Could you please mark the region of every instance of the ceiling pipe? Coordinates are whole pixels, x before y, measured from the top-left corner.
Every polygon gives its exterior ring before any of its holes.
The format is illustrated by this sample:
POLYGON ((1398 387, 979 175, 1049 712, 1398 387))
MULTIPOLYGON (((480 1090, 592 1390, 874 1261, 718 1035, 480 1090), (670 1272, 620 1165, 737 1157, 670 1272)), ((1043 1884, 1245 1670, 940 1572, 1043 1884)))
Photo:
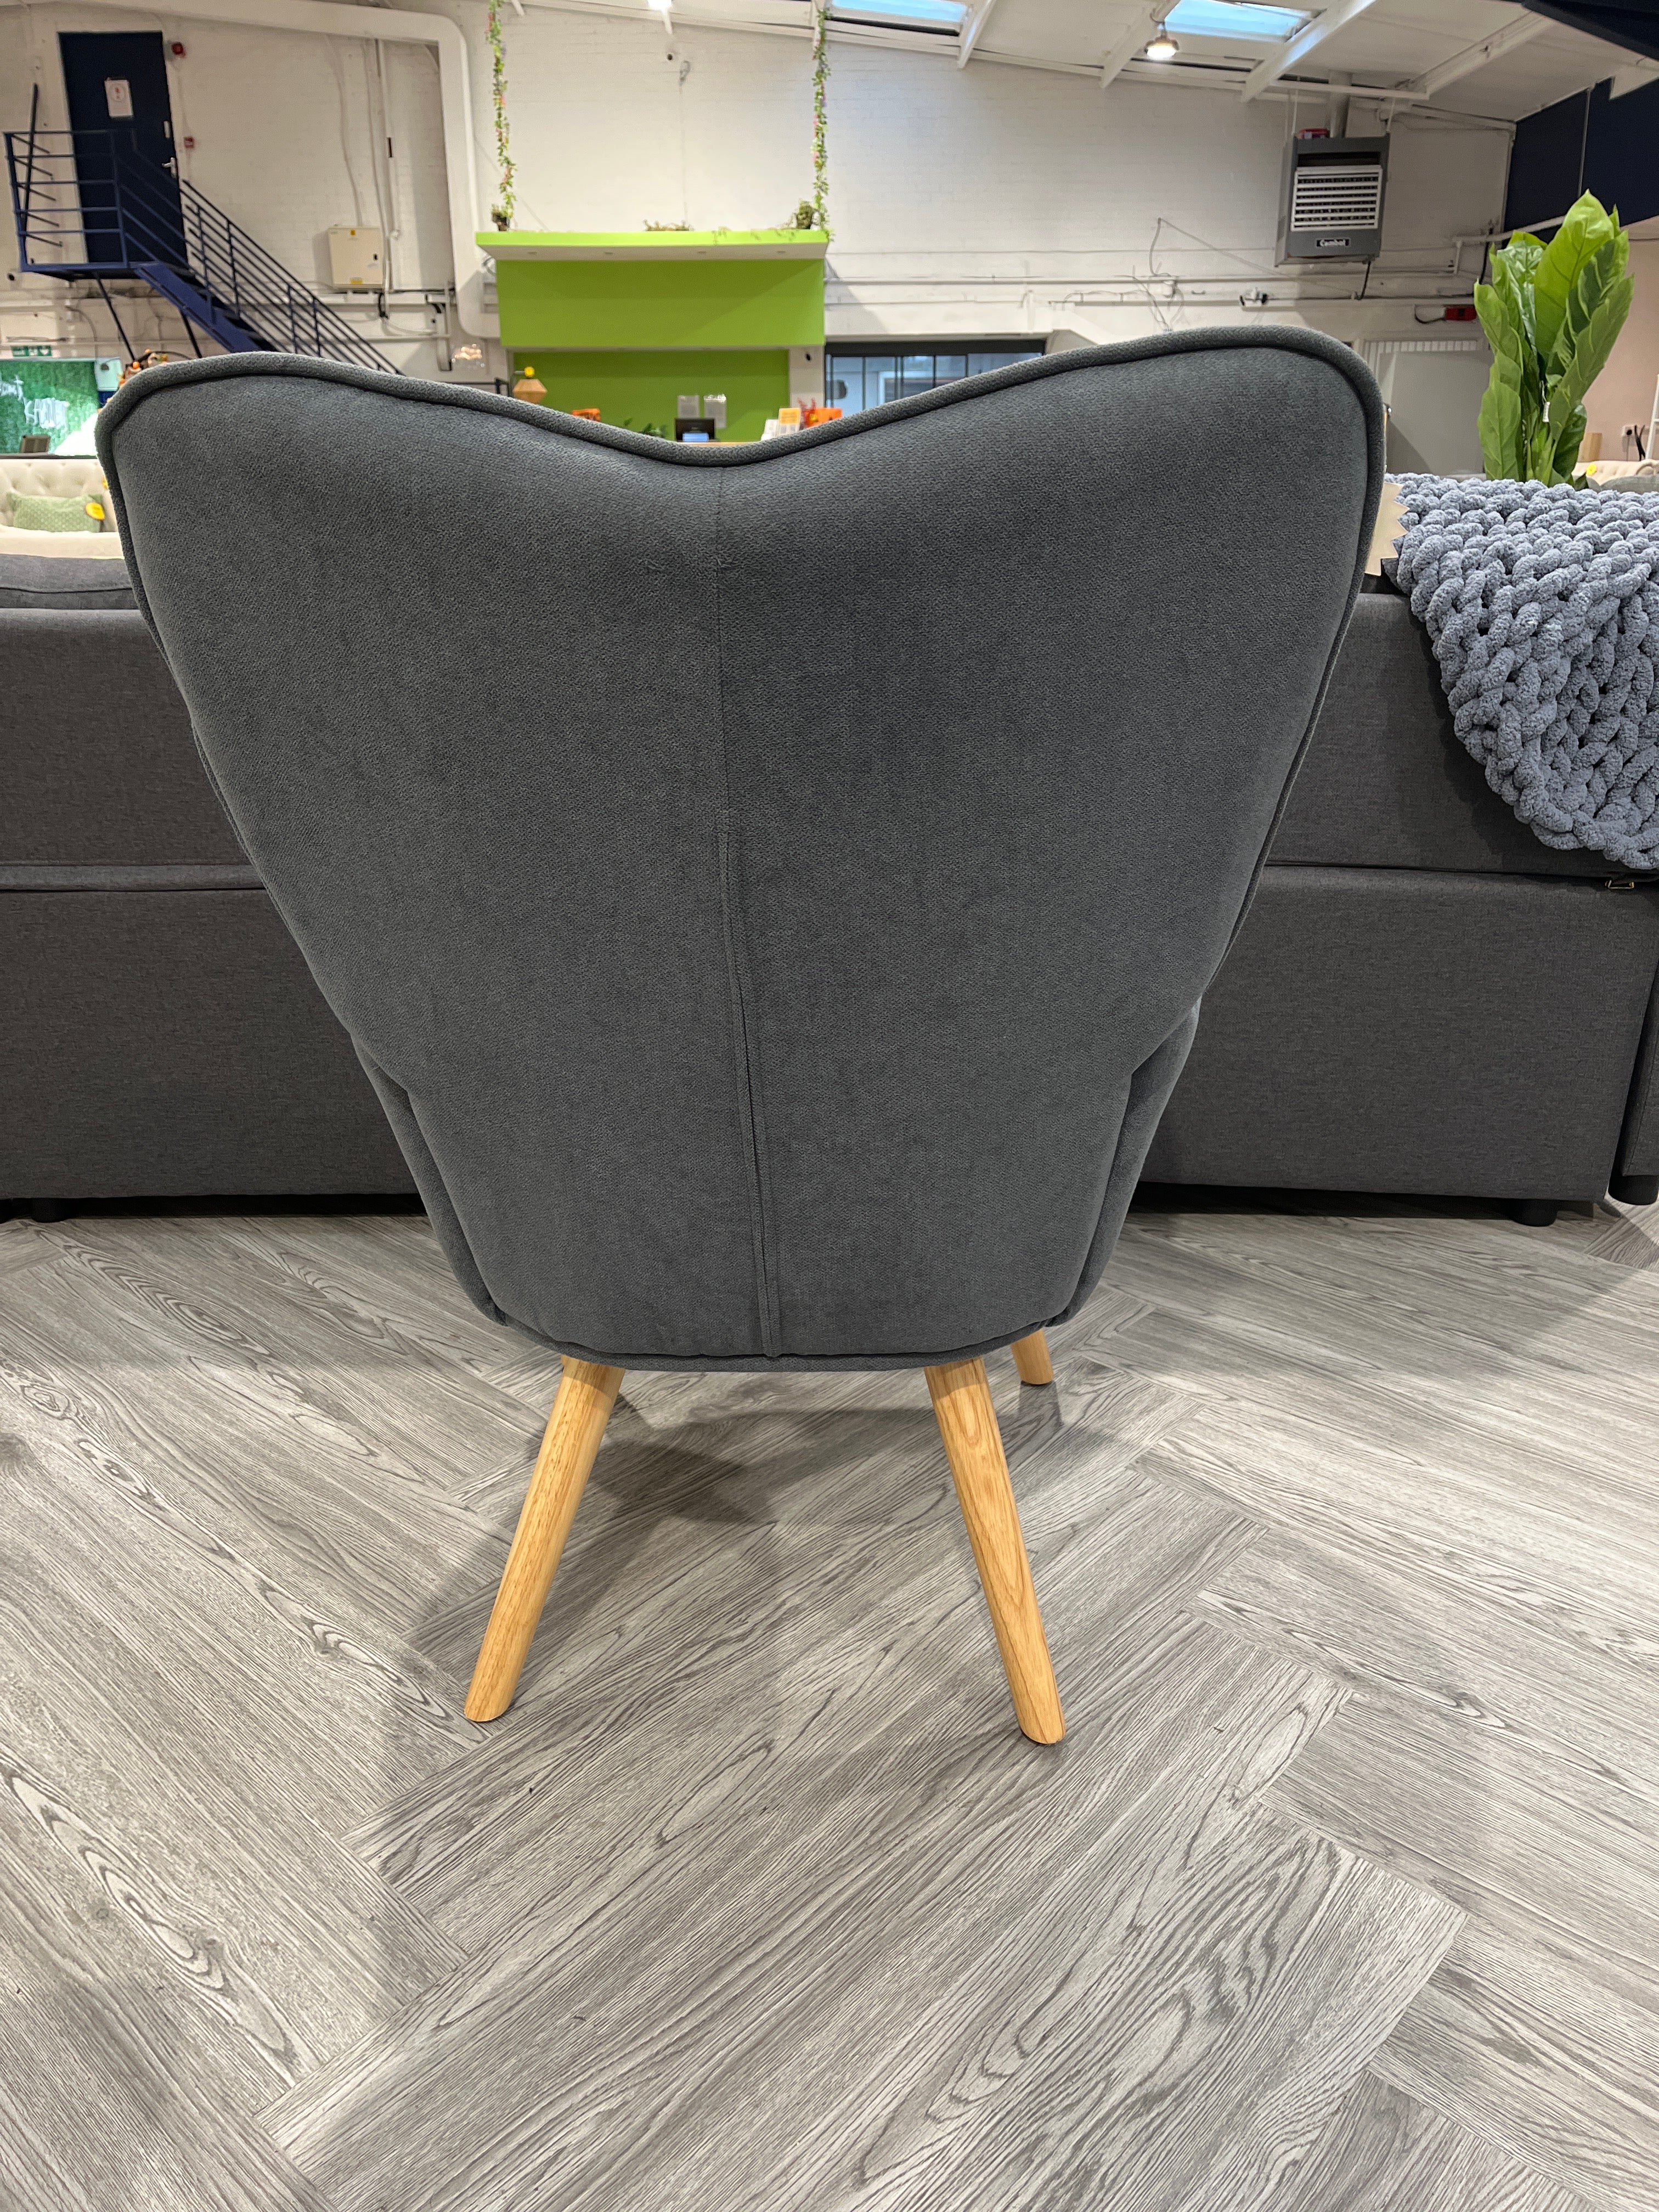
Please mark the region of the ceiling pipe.
MULTIPOLYGON (((485 258, 476 240, 480 222, 472 134, 468 53, 464 35, 453 21, 438 15, 341 3, 341 0, 165 0, 166 15, 323 36, 430 46, 436 49, 458 317, 463 331, 477 337, 499 337, 499 315, 484 306, 485 258)), ((99 0, 100 6, 137 13, 153 21, 156 15, 155 0, 99 0)), ((27 5, 27 0, 0 0, 0 5, 27 5)))

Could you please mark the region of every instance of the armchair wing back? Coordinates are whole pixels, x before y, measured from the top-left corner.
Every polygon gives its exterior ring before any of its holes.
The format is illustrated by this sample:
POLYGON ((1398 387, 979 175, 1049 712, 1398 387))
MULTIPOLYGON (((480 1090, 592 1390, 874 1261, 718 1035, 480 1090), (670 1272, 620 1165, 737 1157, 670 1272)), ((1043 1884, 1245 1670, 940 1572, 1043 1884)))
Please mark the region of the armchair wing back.
POLYGON ((951 1367, 1073 1312, 1105 1264, 1207 986, 1243 915, 1358 588, 1381 483, 1381 408, 1357 356, 1313 333, 1192 333, 1056 356, 769 444, 681 447, 503 399, 289 356, 239 356, 146 372, 105 410, 98 438, 137 586, 236 830, 373 1077, 459 1279, 480 1307, 593 1368, 951 1367))
POLYGON ((680 448, 529 407, 280 356, 172 366, 133 380, 106 412, 102 447, 143 599, 237 830, 375 1080, 460 1280, 481 1306, 567 1352, 627 1365, 923 1364, 1001 1344, 1076 1307, 1103 1267, 1202 994, 1240 917, 1352 599, 1375 486, 1376 413, 1364 370, 1345 348, 1278 333, 1067 354, 769 445, 680 448))

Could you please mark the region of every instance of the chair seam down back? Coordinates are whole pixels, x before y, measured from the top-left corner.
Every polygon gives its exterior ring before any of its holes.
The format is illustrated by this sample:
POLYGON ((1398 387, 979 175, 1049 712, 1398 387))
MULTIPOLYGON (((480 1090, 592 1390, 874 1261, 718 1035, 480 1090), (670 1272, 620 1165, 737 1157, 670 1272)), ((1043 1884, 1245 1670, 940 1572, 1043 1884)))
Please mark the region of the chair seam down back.
POLYGON ((774 1228, 767 1202, 763 1119, 750 1003, 751 997, 736 852, 738 830, 733 814, 725 714, 721 580, 724 557, 720 532, 725 477, 715 478, 711 563, 713 587, 714 655, 714 718, 720 779, 717 799, 719 871, 722 927, 732 1024, 738 1110, 745 1146, 744 1165, 754 1249, 757 1299, 763 1354, 775 1358, 781 1349, 774 1228))

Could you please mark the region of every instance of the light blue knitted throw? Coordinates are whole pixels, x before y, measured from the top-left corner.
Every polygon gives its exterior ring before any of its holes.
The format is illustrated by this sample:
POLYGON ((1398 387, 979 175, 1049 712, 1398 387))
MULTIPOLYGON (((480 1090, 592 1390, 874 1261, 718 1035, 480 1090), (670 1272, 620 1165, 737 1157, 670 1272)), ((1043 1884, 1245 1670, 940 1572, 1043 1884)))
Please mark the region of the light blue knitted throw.
POLYGON ((1598 851, 1629 871, 1659 870, 1659 499, 1559 486, 1407 475, 1400 477, 1405 521, 1396 575, 1431 641, 1458 736, 1497 791, 1548 848, 1598 851))

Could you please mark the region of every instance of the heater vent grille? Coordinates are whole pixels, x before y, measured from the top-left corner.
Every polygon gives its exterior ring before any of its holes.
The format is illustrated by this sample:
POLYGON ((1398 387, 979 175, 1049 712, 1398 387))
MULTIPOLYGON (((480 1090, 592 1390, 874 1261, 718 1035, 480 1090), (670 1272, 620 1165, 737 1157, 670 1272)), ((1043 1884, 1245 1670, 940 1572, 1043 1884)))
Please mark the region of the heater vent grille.
POLYGON ((1381 227, 1383 180, 1380 162, 1352 165, 1309 165, 1297 167, 1293 179, 1289 228, 1293 235, 1332 229, 1373 230, 1381 227))

